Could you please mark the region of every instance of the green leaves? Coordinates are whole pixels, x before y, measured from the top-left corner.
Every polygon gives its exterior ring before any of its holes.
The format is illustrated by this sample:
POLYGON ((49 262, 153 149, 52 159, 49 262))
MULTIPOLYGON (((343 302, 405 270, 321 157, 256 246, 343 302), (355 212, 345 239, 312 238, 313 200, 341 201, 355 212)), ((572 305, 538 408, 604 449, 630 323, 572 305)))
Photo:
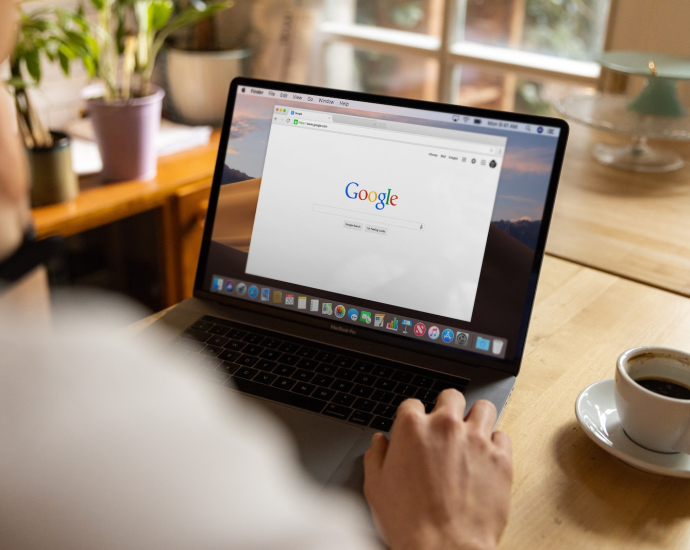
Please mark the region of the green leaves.
POLYGON ((153 0, 149 7, 149 24, 150 28, 156 31, 164 27, 170 18, 173 12, 174 6, 173 2, 170 0, 153 0))
POLYGON ((16 90, 22 90, 31 85, 39 84, 42 76, 41 63, 42 54, 51 62, 58 60, 65 75, 69 75, 71 61, 81 60, 90 76, 95 76, 98 51, 97 41, 90 35, 91 26, 81 13, 56 7, 37 8, 29 13, 20 11, 18 40, 11 55, 12 78, 5 82, 16 90), (24 80, 25 73, 31 78, 30 83, 24 80), (27 70, 22 72, 22 65, 27 70))

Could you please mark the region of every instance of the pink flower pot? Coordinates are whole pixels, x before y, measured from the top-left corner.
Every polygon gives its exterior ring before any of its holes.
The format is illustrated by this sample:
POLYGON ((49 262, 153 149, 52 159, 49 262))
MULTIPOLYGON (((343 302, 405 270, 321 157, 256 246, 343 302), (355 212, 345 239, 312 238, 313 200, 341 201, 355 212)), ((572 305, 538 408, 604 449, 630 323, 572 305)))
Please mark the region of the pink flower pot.
POLYGON ((103 164, 102 176, 104 181, 149 180, 157 175, 157 159, 156 140, 160 125, 162 102, 165 92, 154 85, 150 96, 110 102, 106 102, 103 98, 94 98, 87 100, 88 109, 92 120, 93 128, 103 164))

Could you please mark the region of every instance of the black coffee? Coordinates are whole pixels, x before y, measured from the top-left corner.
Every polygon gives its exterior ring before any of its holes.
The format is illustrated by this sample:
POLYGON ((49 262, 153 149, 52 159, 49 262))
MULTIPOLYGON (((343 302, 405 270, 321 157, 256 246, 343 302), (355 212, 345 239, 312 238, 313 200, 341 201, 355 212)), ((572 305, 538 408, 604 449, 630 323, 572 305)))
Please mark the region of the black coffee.
POLYGON ((690 388, 687 387, 677 382, 664 379, 654 378, 642 378, 634 380, 641 386, 655 393, 665 396, 678 399, 690 400, 690 388))

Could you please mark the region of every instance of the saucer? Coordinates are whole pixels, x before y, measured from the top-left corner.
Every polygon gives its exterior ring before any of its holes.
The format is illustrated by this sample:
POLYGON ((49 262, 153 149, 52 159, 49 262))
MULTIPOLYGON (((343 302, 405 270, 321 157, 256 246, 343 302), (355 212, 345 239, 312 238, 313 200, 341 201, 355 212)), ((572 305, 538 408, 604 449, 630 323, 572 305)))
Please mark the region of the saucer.
POLYGON ((690 455, 682 453, 667 454, 654 452, 641 447, 628 438, 622 428, 617 411, 614 396, 614 378, 609 378, 595 383, 589 386, 580 393, 575 404, 575 412, 578 420, 587 435, 599 446, 621 460, 634 467, 644 471, 662 475, 685 478, 690 478, 690 455))

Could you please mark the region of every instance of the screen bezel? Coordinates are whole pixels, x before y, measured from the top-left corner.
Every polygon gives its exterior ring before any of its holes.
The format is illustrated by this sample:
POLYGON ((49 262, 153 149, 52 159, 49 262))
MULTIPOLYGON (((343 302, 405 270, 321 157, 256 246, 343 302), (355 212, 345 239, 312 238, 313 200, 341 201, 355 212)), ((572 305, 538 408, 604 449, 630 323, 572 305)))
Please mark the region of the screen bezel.
MULTIPOLYGON (((414 100, 311 86, 240 77, 231 82, 221 134, 194 286, 194 297, 203 299, 304 325, 332 331, 333 320, 307 315, 297 312, 210 292, 203 287, 225 158, 237 90, 241 86, 270 89, 287 92, 323 96, 346 100, 364 102, 429 111, 495 119, 535 125, 556 127, 560 129, 538 238, 520 326, 515 344, 514 357, 502 359, 485 356, 465 350, 446 347, 422 340, 416 340, 361 327, 355 336, 368 340, 463 364, 491 368, 517 375, 520 369, 548 233, 549 229, 569 131, 569 125, 561 119, 414 100)), ((322 290, 312 289, 315 296, 324 295, 322 290)), ((421 311, 418 318, 423 319, 425 315, 421 311)))

